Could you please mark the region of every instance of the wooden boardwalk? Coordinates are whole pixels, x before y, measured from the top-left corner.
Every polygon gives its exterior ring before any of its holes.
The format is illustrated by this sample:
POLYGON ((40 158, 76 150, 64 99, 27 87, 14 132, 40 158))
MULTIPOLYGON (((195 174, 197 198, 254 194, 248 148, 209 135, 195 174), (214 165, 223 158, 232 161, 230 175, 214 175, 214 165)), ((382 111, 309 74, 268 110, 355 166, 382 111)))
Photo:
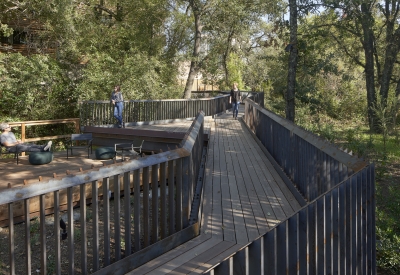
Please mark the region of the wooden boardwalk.
POLYGON ((215 124, 211 126, 211 136, 209 142, 204 184, 203 214, 201 224, 201 235, 128 273, 129 274, 201 274, 211 267, 234 253, 248 243, 262 235, 278 223, 298 210, 300 206, 285 184, 245 126, 240 120, 233 120, 231 112, 215 118, 215 124))

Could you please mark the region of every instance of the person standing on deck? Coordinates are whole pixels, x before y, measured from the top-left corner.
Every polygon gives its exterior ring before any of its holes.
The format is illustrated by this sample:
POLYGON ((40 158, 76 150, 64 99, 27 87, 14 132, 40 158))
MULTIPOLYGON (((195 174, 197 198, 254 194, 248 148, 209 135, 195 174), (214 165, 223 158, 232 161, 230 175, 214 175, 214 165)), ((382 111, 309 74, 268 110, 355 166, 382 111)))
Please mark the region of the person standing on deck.
POLYGON ((240 91, 238 88, 238 83, 234 82, 233 85, 230 95, 229 103, 232 104, 233 114, 233 118, 236 119, 237 119, 237 117, 239 109, 239 105, 242 99, 240 92, 240 91))
POLYGON ((114 117, 117 119, 118 123, 118 127, 121 128, 123 127, 123 120, 122 116, 123 110, 123 104, 124 102, 122 94, 119 85, 118 85, 114 87, 114 91, 112 91, 111 96, 111 102, 114 106, 114 117))

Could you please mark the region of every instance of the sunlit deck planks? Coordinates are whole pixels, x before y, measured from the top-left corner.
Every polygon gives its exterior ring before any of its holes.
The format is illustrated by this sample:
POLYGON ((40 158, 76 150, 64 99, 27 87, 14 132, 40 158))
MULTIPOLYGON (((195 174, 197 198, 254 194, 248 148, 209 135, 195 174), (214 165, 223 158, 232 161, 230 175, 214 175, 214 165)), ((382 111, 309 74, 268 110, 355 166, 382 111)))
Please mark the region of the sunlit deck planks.
POLYGON ((232 254, 246 244, 252 241, 298 210, 300 206, 276 171, 243 123, 231 117, 231 112, 215 118, 215 124, 211 126, 211 134, 208 149, 204 186, 203 213, 200 236, 181 246, 130 272, 129 274, 200 274, 204 272, 214 264, 232 254))

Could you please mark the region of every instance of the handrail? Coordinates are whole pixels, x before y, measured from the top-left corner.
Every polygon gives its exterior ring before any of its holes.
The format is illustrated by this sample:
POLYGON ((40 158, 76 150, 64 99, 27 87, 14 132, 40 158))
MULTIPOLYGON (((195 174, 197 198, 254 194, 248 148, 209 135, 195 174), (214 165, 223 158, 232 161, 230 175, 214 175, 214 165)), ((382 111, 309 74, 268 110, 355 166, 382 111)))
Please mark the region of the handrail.
POLYGON ((26 126, 48 125, 55 124, 61 124, 74 123, 75 127, 74 126, 75 130, 76 133, 80 133, 80 129, 79 125, 80 123, 80 119, 78 118, 71 118, 67 119, 61 119, 45 120, 29 121, 11 122, 7 123, 12 127, 21 127, 21 141, 24 142, 36 141, 43 140, 47 140, 61 138, 69 137, 71 135, 64 135, 48 136, 32 138, 26 138, 26 126))
POLYGON ((261 107, 248 98, 245 102, 245 115, 244 119, 246 124, 272 157, 273 161, 280 167, 278 170, 283 170, 285 174, 308 201, 310 201, 356 172, 366 167, 368 163, 361 159, 346 153, 328 142, 310 132, 303 129, 291 122, 261 107))
MULTIPOLYGON (((138 123, 160 122, 161 123, 184 119, 193 119, 199 110, 203 111, 206 116, 213 116, 225 112, 232 107, 229 103, 230 94, 225 94, 209 98, 187 99, 142 100, 128 100, 124 101, 123 119, 126 125, 135 125, 138 123)), ((101 126, 115 124, 115 120, 113 116, 113 105, 108 101, 79 101, 80 118, 81 126, 101 126)), ((242 91, 243 96, 247 96, 251 97, 263 107, 264 102, 264 94, 260 92, 250 92, 242 91)))
POLYGON ((9 189, 5 189, 1 191, 2 196, 0 196, 0 205, 10 203, 56 191, 62 189, 64 189, 87 183, 88 182, 100 180, 111 177, 117 174, 122 174, 131 171, 140 169, 171 160, 175 160, 189 155, 187 150, 180 148, 173 150, 144 157, 131 162, 123 162, 110 165, 95 170, 72 173, 66 176, 57 176, 57 178, 40 181, 28 185, 18 186, 9 189))

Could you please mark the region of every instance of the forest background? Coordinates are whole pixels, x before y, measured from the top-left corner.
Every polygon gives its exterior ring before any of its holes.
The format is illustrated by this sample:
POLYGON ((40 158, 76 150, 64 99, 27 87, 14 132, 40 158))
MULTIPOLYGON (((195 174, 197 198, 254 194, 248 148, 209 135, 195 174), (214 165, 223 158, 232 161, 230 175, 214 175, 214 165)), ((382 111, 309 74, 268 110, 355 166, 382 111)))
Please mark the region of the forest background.
POLYGON ((111 90, 117 83, 121 85, 125 99, 147 99, 190 98, 195 76, 201 73, 204 81, 226 91, 235 80, 241 90, 264 91, 266 108, 284 116, 289 101, 293 102, 295 123, 367 159, 376 163, 377 217, 376 221, 378 266, 381 272, 400 274, 400 140, 399 136, 400 56, 400 28, 399 1, 359 1, 265 0, 87 0, 83 1, 65 0, 3 0, 0 4, 0 33, 2 37, 0 49, 0 121, 23 121, 78 117, 77 101, 82 100, 108 100, 111 90), (24 45, 24 54, 15 53, 8 43, 12 39, 24 45), (189 74, 184 84, 177 80, 183 76, 183 63, 190 64, 189 74), (295 83, 293 91, 289 91, 289 78, 294 75, 295 83), (294 72, 290 67, 292 54, 295 58, 294 72))

